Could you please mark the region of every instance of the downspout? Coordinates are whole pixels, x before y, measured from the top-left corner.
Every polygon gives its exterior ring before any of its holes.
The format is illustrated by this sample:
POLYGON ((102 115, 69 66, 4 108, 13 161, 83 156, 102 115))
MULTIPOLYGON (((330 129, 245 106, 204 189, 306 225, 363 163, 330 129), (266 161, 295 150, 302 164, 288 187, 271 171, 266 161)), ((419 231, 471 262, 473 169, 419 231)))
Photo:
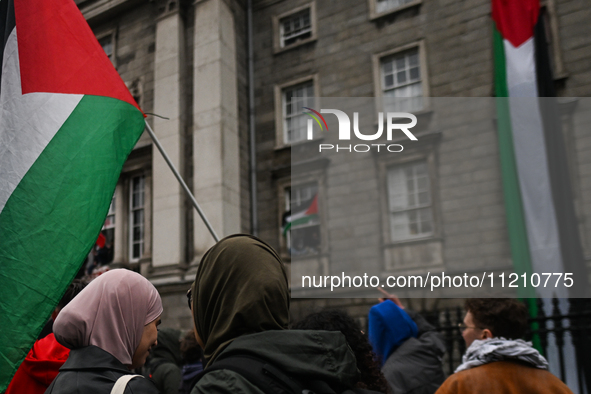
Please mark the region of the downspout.
POLYGON ((253 41, 253 19, 252 0, 248 0, 247 5, 248 52, 248 80, 249 85, 248 89, 249 99, 249 127, 250 149, 250 182, 251 186, 250 190, 251 212, 251 233, 256 236, 258 235, 258 217, 257 194, 257 179, 256 156, 256 143, 255 120, 254 81, 253 41))

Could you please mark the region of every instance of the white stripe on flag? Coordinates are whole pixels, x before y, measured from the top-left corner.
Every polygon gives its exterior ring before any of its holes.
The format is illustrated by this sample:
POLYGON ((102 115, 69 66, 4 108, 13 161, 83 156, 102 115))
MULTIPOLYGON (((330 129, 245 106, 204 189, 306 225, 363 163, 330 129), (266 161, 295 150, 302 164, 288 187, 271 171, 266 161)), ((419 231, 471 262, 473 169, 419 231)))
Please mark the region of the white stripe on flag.
POLYGON ((0 210, 1 213, 9 198, 27 172, 82 99, 83 95, 43 93, 31 93, 22 95, 16 28, 10 35, 5 46, 0 93, 0 210))
POLYGON ((532 37, 517 48, 512 45, 508 40, 503 39, 505 53, 505 57, 507 77, 507 84, 509 97, 537 97, 538 95, 536 80, 536 75, 534 49, 534 41, 532 37))
MULTIPOLYGON (((563 273, 563 268, 555 210, 552 196, 542 119, 537 98, 537 89, 533 37, 518 48, 513 47, 508 41, 504 40, 511 121, 517 169, 521 192, 533 271, 539 273, 563 273)), ((557 287, 537 288, 539 296, 551 298, 555 292, 558 297, 567 297, 564 286, 557 287)))

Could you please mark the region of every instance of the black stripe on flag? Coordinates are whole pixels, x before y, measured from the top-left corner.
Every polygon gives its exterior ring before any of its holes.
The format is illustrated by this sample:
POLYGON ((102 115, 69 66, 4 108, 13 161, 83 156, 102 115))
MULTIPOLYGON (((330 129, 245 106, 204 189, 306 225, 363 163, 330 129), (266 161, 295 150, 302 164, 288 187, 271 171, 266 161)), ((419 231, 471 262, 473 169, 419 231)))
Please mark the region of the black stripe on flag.
POLYGON ((535 29, 535 57, 540 108, 543 121, 547 155, 552 194, 555 208, 563 265, 565 272, 573 273, 574 279, 574 285, 569 289, 570 297, 585 297, 589 295, 587 271, 574 206, 574 199, 570 178, 569 164, 562 129, 561 118, 556 96, 544 23, 544 15, 540 14, 535 29))
MULTIPOLYGON (((0 66, 3 66, 4 51, 6 43, 11 33, 16 27, 15 19, 14 6, 14 0, 0 0, 0 66)), ((0 88, 1 86, 2 76, 0 71, 0 88)))

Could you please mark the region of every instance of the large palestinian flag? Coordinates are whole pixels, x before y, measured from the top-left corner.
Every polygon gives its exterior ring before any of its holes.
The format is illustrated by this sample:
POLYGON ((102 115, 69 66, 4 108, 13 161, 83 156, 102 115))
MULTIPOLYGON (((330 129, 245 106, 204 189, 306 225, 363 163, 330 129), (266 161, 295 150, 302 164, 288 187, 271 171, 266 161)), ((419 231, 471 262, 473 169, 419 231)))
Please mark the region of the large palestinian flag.
POLYGON ((0 392, 4 390, 44 324, 96 240, 104 220, 123 164, 144 129, 143 115, 72 0, 0 0, 0 151, 0 392))
POLYGON ((502 175, 508 226, 513 261, 516 273, 572 273, 575 286, 567 290, 562 280, 558 287, 539 287, 535 289, 531 286, 519 295, 523 297, 550 297, 583 296, 587 290, 585 268, 573 203, 566 153, 556 101, 551 97, 555 95, 549 56, 539 0, 492 0, 495 73, 495 86, 502 175))

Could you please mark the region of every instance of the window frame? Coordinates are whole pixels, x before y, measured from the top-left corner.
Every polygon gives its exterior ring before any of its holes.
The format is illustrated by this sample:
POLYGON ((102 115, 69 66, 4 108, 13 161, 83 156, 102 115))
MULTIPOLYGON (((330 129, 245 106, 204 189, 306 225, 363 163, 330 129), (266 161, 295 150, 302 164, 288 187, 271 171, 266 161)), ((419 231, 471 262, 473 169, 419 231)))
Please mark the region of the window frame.
POLYGON ((147 207, 146 200, 146 183, 147 177, 143 174, 137 174, 129 178, 128 198, 129 200, 127 215, 128 215, 128 230, 127 234, 128 256, 129 263, 139 262, 145 254, 146 246, 146 229, 147 225, 146 220, 146 211, 147 207), (140 256, 134 258, 134 245, 135 243, 133 238, 134 224, 133 218, 135 210, 141 210, 143 211, 141 228, 142 234, 140 243, 141 245, 141 249, 140 256), (133 203, 133 196, 134 192, 133 187, 134 179, 138 178, 142 179, 142 194, 143 194, 141 207, 134 208, 133 203))
POLYGON ((441 232, 442 230, 440 212, 438 205, 439 199, 437 172, 435 153, 434 146, 426 146, 422 149, 420 148, 413 152, 409 151, 404 157, 390 158, 378 161, 379 182, 380 206, 385 218, 382 222, 382 237, 384 246, 388 247, 441 239, 441 232), (393 241, 390 217, 391 213, 389 207, 388 173, 389 169, 398 166, 402 166, 422 161, 426 164, 429 181, 430 192, 432 221, 433 230, 430 235, 420 236, 393 241))
POLYGON ((417 6, 422 5, 422 0, 414 0, 410 2, 400 6, 393 8, 388 9, 384 11, 378 12, 377 9, 377 0, 368 0, 369 12, 369 20, 373 20, 395 13, 417 6))
POLYGON ((418 48, 418 54, 423 103, 422 109, 411 112, 414 114, 428 112, 430 111, 430 105, 429 94, 430 94, 427 62, 425 44, 425 40, 420 40, 382 52, 373 55, 372 60, 374 79, 374 89, 377 102, 377 112, 383 112, 384 104, 384 90, 382 86, 382 60, 388 57, 408 51, 415 48, 418 48))
POLYGON ((273 46, 275 54, 301 46, 314 41, 317 39, 316 5, 316 1, 312 1, 283 13, 277 15, 273 15, 272 19, 273 31, 273 46), (280 22, 281 20, 305 10, 310 9, 310 22, 311 26, 310 37, 300 40, 288 45, 282 45, 283 40, 282 37, 282 27, 280 22))
MULTIPOLYGON (((294 188, 294 186, 290 183, 289 185, 285 185, 283 189, 283 199, 285 203, 283 213, 287 212, 287 211, 291 210, 291 198, 292 194, 291 192, 294 188), (289 201, 288 198, 288 188, 289 190, 289 201)), ((305 182, 297 184, 295 187, 296 188, 302 188, 309 185, 315 185, 316 191, 317 196, 319 201, 321 197, 320 194, 320 187, 318 181, 314 180, 313 181, 305 182)), ((295 229, 308 227, 317 226, 320 232, 322 228, 321 220, 322 216, 320 212, 320 204, 318 201, 319 208, 318 223, 312 225, 308 225, 296 226, 295 229)), ((320 242, 318 248, 318 252, 314 253, 309 253, 301 256, 310 257, 319 255, 322 251, 322 236, 320 233, 321 237, 320 242)), ((282 237, 285 244, 285 249, 287 253, 289 253, 290 247, 290 240, 286 237, 282 237)))
MULTIPOLYGON (((432 237, 435 232, 435 216, 433 210, 433 205, 434 205, 431 175, 429 172, 429 164, 426 158, 407 162, 390 164, 386 166, 386 190, 387 194, 386 198, 388 202, 388 225, 390 229, 389 234, 390 235, 389 240, 390 243, 398 243, 420 239, 428 238, 432 237), (418 204, 412 207, 405 207, 404 209, 392 210, 389 203, 391 197, 389 180, 391 171, 397 168, 399 169, 410 166, 417 165, 420 164, 425 164, 428 186, 429 198, 429 202, 425 204, 418 204), (431 216, 431 231, 427 233, 420 233, 416 235, 409 235, 403 238, 394 239, 394 234, 392 226, 392 216, 396 214, 422 210, 428 208, 431 216)), ((404 181, 408 181, 407 177, 404 181)))
MULTIPOLYGON (((275 85, 274 89, 275 109, 275 118, 276 140, 275 149, 281 149, 292 145, 306 142, 309 140, 305 139, 300 141, 290 142, 286 142, 285 120, 283 111, 284 105, 283 96, 284 98, 284 90, 291 87, 312 81, 313 85, 314 98, 320 98, 320 90, 318 82, 318 74, 312 74, 314 75, 309 75, 281 84, 275 85)), ((313 105, 319 108, 321 103, 317 100, 313 105)), ((315 135, 314 140, 318 139, 321 136, 315 135)))
POLYGON ((326 259, 328 245, 327 240, 328 235, 326 222, 328 213, 326 209, 326 184, 325 169, 317 169, 301 175, 294 177, 289 176, 278 180, 275 186, 278 198, 277 203, 277 224, 279 231, 279 251, 282 259, 287 262, 292 262, 291 255, 288 250, 286 240, 281 234, 283 214, 286 212, 286 189, 294 186, 298 186, 313 183, 317 183, 320 236, 320 247, 318 253, 303 255, 302 258, 307 259, 317 259, 324 267, 324 273, 328 268, 328 262, 326 259))

